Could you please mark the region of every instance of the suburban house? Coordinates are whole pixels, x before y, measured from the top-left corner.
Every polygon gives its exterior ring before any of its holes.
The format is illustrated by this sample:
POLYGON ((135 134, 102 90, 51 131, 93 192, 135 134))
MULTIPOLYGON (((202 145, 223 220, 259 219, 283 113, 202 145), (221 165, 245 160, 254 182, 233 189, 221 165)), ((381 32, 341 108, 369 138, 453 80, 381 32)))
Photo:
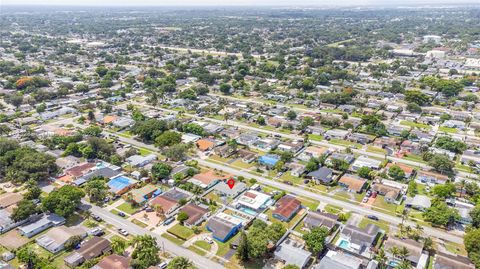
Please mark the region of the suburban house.
POLYGON ((297 177, 301 177, 305 172, 306 171, 305 166, 305 165, 298 163, 290 163, 286 165, 290 170, 290 174, 293 176, 297 177))
POLYGON ((41 217, 41 218, 34 222, 18 228, 20 232, 20 234, 29 238, 34 236, 52 227, 61 225, 65 224, 66 219, 53 213, 51 214, 46 214, 41 217))
POLYGON ((337 225, 338 215, 328 213, 324 212, 314 211, 309 211, 304 220, 304 228, 310 230, 316 227, 324 227, 328 229, 330 231, 337 225))
POLYGON ((333 182, 333 170, 329 169, 331 168, 324 167, 320 167, 320 168, 314 171, 308 173, 307 176, 308 177, 314 180, 319 184, 323 184, 327 185, 333 182))
POLYGON ((325 154, 328 155, 329 153, 329 149, 325 147, 322 147, 310 146, 306 148, 305 149, 299 156, 300 159, 306 161, 310 160, 312 158, 318 158, 323 155, 325 154))
POLYGON ((341 153, 333 153, 327 158, 326 163, 328 165, 332 165, 332 160, 336 159, 337 160, 341 160, 346 162, 349 164, 350 164, 355 160, 355 156, 353 154, 341 153))
POLYGON ((72 227, 67 227, 62 225, 62 226, 55 227, 49 230, 46 234, 42 235, 35 240, 38 245, 44 248, 48 251, 54 254, 59 252, 65 248, 65 244, 68 240, 74 236, 79 236, 83 238, 87 236, 87 234, 84 229, 77 227, 78 228, 72 227))
POLYGON ((183 212, 187 214, 189 217, 185 222, 184 220, 184 225, 187 227, 191 227, 196 226, 203 222, 205 220, 206 220, 209 215, 209 210, 192 203, 189 203, 179 210, 179 212, 183 212))
POLYGON ((267 155, 260 156, 258 159, 258 163, 267 167, 268 168, 273 168, 276 164, 276 163, 280 161, 280 157, 278 155, 272 154, 265 154, 267 155))
POLYGON ((336 129, 332 129, 330 130, 329 130, 324 133, 324 137, 327 139, 336 139, 345 140, 349 134, 349 131, 345 130, 336 129))
POLYGON ((110 167, 102 167, 100 168, 96 168, 92 171, 78 178, 72 182, 75 186, 80 186, 85 183, 91 179, 95 177, 102 177, 106 179, 111 179, 122 174, 120 166, 118 169, 113 169, 110 167))
POLYGON ((241 182, 236 182, 232 189, 230 188, 226 182, 222 181, 220 182, 214 186, 214 190, 218 195, 226 197, 233 198, 237 196, 241 193, 247 190, 247 186, 245 183, 241 182))
POLYGON ((461 162, 466 165, 468 165, 471 163, 473 163, 478 166, 480 165, 480 150, 465 150, 462 155, 461 158, 461 162))
POLYGON ((275 250, 274 255, 275 260, 282 261, 286 267, 286 265, 294 265, 301 269, 306 268, 306 266, 309 261, 312 254, 304 249, 300 246, 294 242, 295 241, 288 238, 282 242, 275 250))
POLYGON ((409 140, 405 140, 401 143, 400 148, 401 152, 407 154, 417 154, 417 155, 421 153, 421 147, 420 143, 411 141, 409 140))
POLYGON ((279 199, 275 205, 276 207, 272 212, 272 216, 277 219, 282 220, 280 221, 286 222, 290 221, 301 208, 301 202, 294 197, 289 195, 286 195, 279 199))
POLYGON ((224 145, 214 148, 214 150, 215 154, 223 158, 227 158, 233 155, 236 151, 235 149, 228 145, 224 145))
POLYGON ((362 155, 363 156, 358 157, 353 163, 351 169, 354 171, 356 171, 363 167, 368 167, 372 169, 377 170, 381 168, 382 162, 383 161, 367 157, 362 155))
POLYGON ((133 188, 137 185, 138 181, 123 175, 122 175, 115 177, 108 181, 107 186, 109 187, 110 191, 116 195, 121 195, 127 192, 133 188))
POLYGON ((65 264, 70 267, 73 268, 83 263, 83 262, 91 260, 112 251, 110 241, 104 238, 96 236, 94 236, 84 243, 81 247, 71 254, 65 257, 64 260, 65 264))
POLYGON ((207 230, 213 233, 212 237, 221 242, 225 242, 233 236, 242 226, 242 220, 233 216, 221 212, 209 219, 206 226, 207 230))
POLYGON ((458 255, 454 255, 443 252, 437 252, 434 258, 433 265, 433 269, 451 269, 449 268, 456 269, 474 269, 475 265, 471 262, 469 258, 462 256, 458 255))
POLYGON ((277 151, 278 150, 286 152, 297 153, 303 147, 303 143, 297 142, 289 143, 285 142, 281 142, 277 147, 277 151))
POLYGON ((199 150, 203 151, 207 151, 213 149, 216 145, 216 141, 212 139, 206 138, 202 139, 198 139, 200 140, 196 141, 196 144, 199 150))
POLYGON ((384 196, 384 200, 388 203, 396 203, 399 197, 402 192, 402 190, 392 186, 381 184, 383 183, 376 183, 371 186, 372 190, 376 192, 380 195, 384 196))
POLYGON ((232 204, 235 208, 244 210, 249 211, 257 212, 261 211, 269 206, 274 203, 270 196, 264 193, 253 190, 249 190, 244 193, 236 200, 232 204))
POLYGON ((206 189, 210 188, 219 182, 225 180, 227 180, 233 176, 229 175, 226 175, 212 170, 208 170, 208 171, 201 173, 195 175, 188 180, 188 182, 190 182, 204 189, 206 189))
POLYGON ((448 178, 448 176, 440 174, 435 172, 425 171, 422 170, 417 172, 418 175, 416 181, 420 183, 427 184, 425 183, 434 184, 444 184, 447 182, 448 178))
POLYGON ((389 260, 393 262, 399 262, 398 257, 392 255, 391 249, 395 247, 400 249, 405 248, 408 250, 408 256, 405 258, 411 263, 413 267, 420 268, 425 268, 428 258, 428 254, 423 254, 423 243, 411 239, 405 238, 404 239, 391 236, 384 242, 384 247, 385 253, 389 260))
POLYGON ((357 253, 362 253, 366 249, 370 248, 373 244, 377 236, 380 231, 379 227, 369 222, 365 228, 359 228, 359 227, 347 224, 340 233, 340 239, 338 240, 340 248, 357 253))
POLYGON ((133 268, 130 265, 131 258, 126 257, 115 254, 110 254, 112 255, 107 256, 100 260, 101 261, 91 268, 92 269, 129 269, 133 268))
POLYGON ((405 206, 411 208, 421 211, 424 211, 431 206, 431 200, 428 196, 422 195, 416 195, 416 196, 412 198, 408 196, 405 202, 405 206))
POLYGON ((134 189, 127 193, 127 199, 133 203, 137 205, 141 205, 145 203, 149 198, 155 197, 161 194, 162 193, 161 189, 158 188, 151 184, 148 184, 138 189, 134 189))
POLYGON ((313 269, 360 269, 362 265, 362 259, 356 257, 352 255, 346 254, 342 252, 338 252, 329 250, 326 255, 322 258, 318 264, 313 267, 313 269))
POLYGON ((137 155, 133 155, 129 157, 125 160, 126 162, 134 167, 143 167, 150 163, 151 163, 156 160, 157 160, 157 155, 152 153, 152 154, 147 155, 145 156, 137 155))
POLYGON ((361 193, 366 184, 366 180, 350 174, 345 174, 338 180, 338 184, 352 192, 361 193))
POLYGON ((413 175, 415 174, 415 169, 407 165, 400 163, 388 163, 386 166, 386 167, 388 170, 393 166, 398 166, 405 174, 405 178, 409 178, 413 175))
POLYGON ((192 196, 192 194, 177 188, 173 188, 168 191, 158 196, 151 200, 150 200, 149 204, 152 208, 156 209, 158 213, 163 213, 166 217, 173 213, 176 209, 180 207, 179 200, 186 200, 192 196))

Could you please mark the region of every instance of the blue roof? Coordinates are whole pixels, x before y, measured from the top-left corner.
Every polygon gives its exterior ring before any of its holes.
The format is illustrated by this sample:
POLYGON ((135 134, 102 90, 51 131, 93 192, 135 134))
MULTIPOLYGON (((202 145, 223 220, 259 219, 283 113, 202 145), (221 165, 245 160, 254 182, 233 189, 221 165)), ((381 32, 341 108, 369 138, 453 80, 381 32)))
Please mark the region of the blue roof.
POLYGON ((270 154, 266 155, 260 156, 258 161, 261 163, 268 165, 274 166, 280 159, 280 157, 276 155, 273 155, 270 154))

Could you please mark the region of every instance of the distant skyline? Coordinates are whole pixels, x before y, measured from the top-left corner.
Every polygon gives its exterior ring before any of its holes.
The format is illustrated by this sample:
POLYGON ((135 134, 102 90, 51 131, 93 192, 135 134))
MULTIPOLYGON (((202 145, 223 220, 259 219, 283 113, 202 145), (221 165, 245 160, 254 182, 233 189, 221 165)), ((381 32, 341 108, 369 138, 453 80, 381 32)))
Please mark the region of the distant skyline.
POLYGON ((165 0, 0 0, 0 5, 48 5, 71 6, 180 6, 268 6, 398 6, 452 4, 454 5, 463 4, 480 4, 480 0, 461 0, 457 1, 453 0, 183 0, 179 1, 165 0))

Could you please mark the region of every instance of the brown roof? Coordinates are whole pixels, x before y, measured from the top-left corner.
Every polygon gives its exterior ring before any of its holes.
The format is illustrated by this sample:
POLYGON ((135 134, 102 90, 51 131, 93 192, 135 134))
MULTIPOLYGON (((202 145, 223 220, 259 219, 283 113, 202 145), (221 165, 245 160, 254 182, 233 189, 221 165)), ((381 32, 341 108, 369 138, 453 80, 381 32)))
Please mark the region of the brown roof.
POLYGON ((177 201, 173 199, 162 195, 163 196, 158 196, 152 200, 150 201, 151 205, 161 207, 164 212, 168 212, 171 208, 175 207, 178 203, 177 201))
POLYGON ((411 239, 402 239, 395 237, 391 236, 385 241, 384 246, 385 251, 389 252, 389 250, 393 247, 401 248, 405 247, 407 249, 409 253, 408 257, 406 257, 409 261, 413 262, 416 264, 418 263, 422 254, 423 248, 423 244, 419 242, 415 241, 411 239))
POLYGON ((294 197, 289 195, 286 195, 279 199, 276 204, 276 209, 271 213, 274 214, 279 215, 285 218, 287 218, 291 217, 294 212, 297 211, 301 204, 301 202, 294 197))
POLYGON ((18 203, 19 202, 23 199, 23 195, 19 193, 5 193, 0 195, 0 208, 5 208, 18 203))
POLYGON ((197 145, 200 150, 205 151, 214 147, 215 145, 216 144, 212 141, 208 139, 201 139, 197 141, 197 145))
POLYGON ((366 180, 354 177, 350 175, 345 175, 340 178, 339 183, 342 183, 348 186, 348 188, 357 192, 360 192, 362 189, 366 181, 366 180))
POLYGON ((381 195, 383 195, 387 197, 393 198, 393 199, 397 198, 401 190, 397 188, 379 183, 376 183, 372 185, 372 189, 376 191, 381 195))
POLYGON ((386 167, 389 169, 391 169, 389 168, 395 165, 399 167, 407 174, 412 174, 414 170, 415 169, 407 165, 399 163, 388 163, 386 167))
POLYGON ((199 181, 206 185, 208 185, 215 181, 216 180, 225 180, 230 178, 232 176, 230 175, 224 175, 220 173, 210 170, 205 172, 204 172, 193 176, 192 179, 195 180, 199 181))
POLYGON ((91 168, 95 166, 95 164, 86 162, 73 167, 69 169, 65 170, 65 174, 67 174, 74 177, 78 177, 83 175, 87 173, 91 168))
POLYGON ((113 254, 103 258, 97 265, 92 268, 99 269, 128 269, 129 267, 130 262, 130 258, 129 258, 115 254, 113 254))
POLYGON ((193 225, 207 213, 210 212, 206 209, 202 208, 197 205, 191 203, 186 205, 179 211, 181 212, 185 212, 189 217, 185 222, 188 224, 193 225))
POLYGON ((106 250, 110 249, 110 243, 107 239, 100 237, 94 236, 89 240, 82 245, 82 246, 76 251, 86 259, 84 260, 89 260, 97 257, 103 254, 106 250))
POLYGON ((453 255, 441 252, 438 252, 436 256, 435 255, 434 269, 475 269, 475 267, 467 257, 457 255, 453 255))

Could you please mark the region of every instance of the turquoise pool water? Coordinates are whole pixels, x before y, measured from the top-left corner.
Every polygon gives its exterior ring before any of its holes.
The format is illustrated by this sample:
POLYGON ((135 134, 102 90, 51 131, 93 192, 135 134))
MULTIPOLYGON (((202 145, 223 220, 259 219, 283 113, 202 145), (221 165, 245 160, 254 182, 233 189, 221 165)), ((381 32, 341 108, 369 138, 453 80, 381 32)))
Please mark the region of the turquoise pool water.
POLYGON ((397 267, 399 264, 399 262, 397 261, 390 261, 389 264, 389 266, 393 267, 397 267))
POLYGON ((248 208, 242 207, 241 210, 243 212, 253 216, 257 214, 257 212, 255 212, 255 211, 248 208))
POLYGON ((345 249, 349 249, 349 241, 345 240, 341 240, 338 246, 341 248, 345 249))

